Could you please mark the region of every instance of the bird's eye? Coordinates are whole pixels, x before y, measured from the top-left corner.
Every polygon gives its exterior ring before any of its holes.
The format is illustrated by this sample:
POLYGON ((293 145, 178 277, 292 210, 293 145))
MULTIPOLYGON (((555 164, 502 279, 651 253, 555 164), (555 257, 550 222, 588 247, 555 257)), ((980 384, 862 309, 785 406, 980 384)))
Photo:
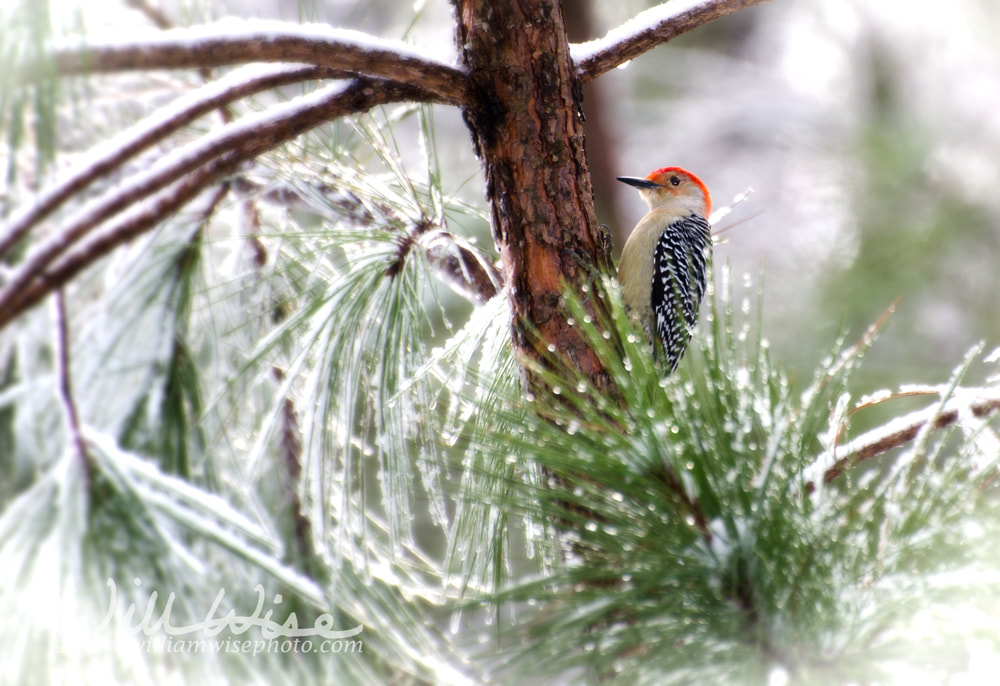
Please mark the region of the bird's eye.
POLYGON ((671 176, 669 180, 671 185, 676 186, 680 185, 681 181, 681 179, 677 176, 671 176))

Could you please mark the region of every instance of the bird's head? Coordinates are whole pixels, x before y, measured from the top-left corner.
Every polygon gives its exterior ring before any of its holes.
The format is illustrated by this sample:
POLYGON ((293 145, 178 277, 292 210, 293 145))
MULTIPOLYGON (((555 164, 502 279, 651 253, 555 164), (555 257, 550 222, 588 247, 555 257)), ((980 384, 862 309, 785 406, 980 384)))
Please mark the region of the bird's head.
POLYGON ((707 218, 711 212, 711 197, 704 183, 695 175, 680 167, 663 167, 652 172, 644 179, 633 177, 618 177, 619 181, 637 188, 641 196, 652 209, 664 206, 672 206, 681 211, 700 214, 707 218))

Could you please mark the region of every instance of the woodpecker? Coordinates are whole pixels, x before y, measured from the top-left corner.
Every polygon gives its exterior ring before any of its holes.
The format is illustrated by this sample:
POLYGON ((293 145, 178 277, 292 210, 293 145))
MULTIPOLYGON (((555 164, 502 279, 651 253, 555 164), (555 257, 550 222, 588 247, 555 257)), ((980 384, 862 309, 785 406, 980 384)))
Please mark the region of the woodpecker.
POLYGON ((651 340, 655 334, 661 342, 672 373, 683 355, 697 321, 700 304, 706 289, 706 264, 711 254, 712 239, 708 217, 711 211, 711 198, 706 186, 697 176, 679 167, 664 167, 654 171, 645 178, 618 177, 619 181, 637 188, 650 209, 635 227, 625 243, 618 268, 618 279, 626 308, 641 323, 651 340))

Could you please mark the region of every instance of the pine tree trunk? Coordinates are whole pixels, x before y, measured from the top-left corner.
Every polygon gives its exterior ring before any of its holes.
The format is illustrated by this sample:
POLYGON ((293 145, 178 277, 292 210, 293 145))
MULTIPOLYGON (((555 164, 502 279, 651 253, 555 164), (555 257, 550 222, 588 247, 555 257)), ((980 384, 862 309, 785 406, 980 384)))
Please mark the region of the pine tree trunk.
MULTIPOLYGON (((604 388, 604 369, 578 329, 569 325, 563 297, 566 288, 579 292, 599 264, 608 264, 596 219, 582 132, 581 87, 570 57, 560 0, 455 0, 458 49, 470 75, 471 103, 463 112, 484 168, 494 234, 502 259, 512 318, 512 337, 517 354, 539 361, 546 345, 554 345, 561 358, 604 388)), ((529 388, 535 385, 529 374, 529 388)))

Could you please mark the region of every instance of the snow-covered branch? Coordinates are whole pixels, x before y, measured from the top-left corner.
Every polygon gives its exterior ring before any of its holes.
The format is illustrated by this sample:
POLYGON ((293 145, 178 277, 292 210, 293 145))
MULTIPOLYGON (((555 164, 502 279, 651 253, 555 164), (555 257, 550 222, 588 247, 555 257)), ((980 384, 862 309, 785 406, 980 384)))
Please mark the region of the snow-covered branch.
POLYGON ((391 82, 357 79, 346 86, 334 86, 244 118, 173 152, 148 169, 89 203, 48 238, 33 249, 9 276, 0 293, 0 327, 4 326, 112 249, 150 229, 213 184, 236 171, 240 165, 326 121, 403 99, 412 99, 419 89, 391 82), (93 232, 116 215, 115 220, 98 232, 93 232))
POLYGON ((344 72, 327 68, 296 65, 282 65, 264 68, 250 67, 236 71, 180 98, 94 150, 66 177, 54 185, 43 190, 37 197, 14 214, 6 225, 0 227, 0 258, 33 228, 72 197, 137 155, 198 118, 215 109, 256 93, 292 83, 316 79, 345 78, 344 72))
POLYGON ((581 78, 585 82, 627 62, 659 45, 700 26, 745 8, 763 3, 767 0, 673 0, 640 13, 624 24, 612 30, 602 38, 571 46, 571 53, 581 78))
MULTIPOLYGON (((1000 389, 996 388, 955 389, 947 402, 901 416, 881 427, 871 430, 832 452, 817 459, 804 475, 808 491, 814 490, 819 479, 828 484, 853 465, 870 459, 917 439, 924 432, 940 429, 957 424, 976 424, 970 430, 983 430, 982 422, 1000 411, 1000 389)), ((948 389, 940 388, 939 393, 946 393, 948 389)))
POLYGON ((305 25, 268 21, 227 19, 210 25, 159 32, 137 39, 76 42, 56 47, 57 71, 62 75, 167 69, 200 69, 263 62, 301 63, 347 71, 355 75, 395 81, 424 92, 420 99, 458 105, 465 101, 466 75, 453 65, 432 58, 399 41, 376 38, 360 32, 317 24, 305 25))

